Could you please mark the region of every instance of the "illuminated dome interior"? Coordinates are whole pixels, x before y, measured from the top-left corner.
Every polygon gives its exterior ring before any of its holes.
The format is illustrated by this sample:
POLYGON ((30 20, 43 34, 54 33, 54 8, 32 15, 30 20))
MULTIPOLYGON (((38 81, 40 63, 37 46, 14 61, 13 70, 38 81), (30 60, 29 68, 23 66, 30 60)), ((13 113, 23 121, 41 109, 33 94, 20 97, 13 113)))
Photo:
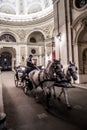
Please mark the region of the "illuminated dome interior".
POLYGON ((49 13, 50 13, 50 10, 51 12, 53 8, 52 4, 52 0, 0 0, 0 17, 9 17, 13 18, 13 17, 17 19, 22 19, 22 17, 25 18, 23 17, 27 18, 26 17, 36 18, 40 16, 40 17, 49 13))

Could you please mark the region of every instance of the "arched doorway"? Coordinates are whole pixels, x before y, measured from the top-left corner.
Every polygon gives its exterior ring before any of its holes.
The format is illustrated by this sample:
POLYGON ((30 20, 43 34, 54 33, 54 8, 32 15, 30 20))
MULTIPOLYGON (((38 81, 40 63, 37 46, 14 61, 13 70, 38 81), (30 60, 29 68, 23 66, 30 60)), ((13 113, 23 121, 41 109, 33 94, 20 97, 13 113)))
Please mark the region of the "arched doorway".
POLYGON ((16 50, 12 47, 4 47, 0 49, 0 64, 1 70, 11 70, 15 67, 16 63, 16 50))
POLYGON ((11 53, 7 52, 2 52, 0 56, 0 62, 1 70, 12 70, 12 57, 11 53))
POLYGON ((80 83, 82 83, 87 82, 87 28, 85 25, 83 29, 80 33, 78 39, 78 56, 79 60, 78 58, 79 64, 79 71, 80 83))

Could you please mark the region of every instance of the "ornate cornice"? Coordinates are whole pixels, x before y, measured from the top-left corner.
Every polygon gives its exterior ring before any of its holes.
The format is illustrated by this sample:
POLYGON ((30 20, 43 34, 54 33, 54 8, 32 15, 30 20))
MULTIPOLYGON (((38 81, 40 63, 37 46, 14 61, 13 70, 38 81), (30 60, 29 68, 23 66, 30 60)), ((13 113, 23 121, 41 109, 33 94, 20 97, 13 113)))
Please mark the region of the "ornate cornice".
POLYGON ((29 25, 38 24, 43 22, 47 22, 46 21, 53 18, 53 11, 48 14, 40 18, 29 20, 31 19, 19 20, 12 20, 9 18, 7 18, 3 17, 5 18, 1 17, 0 18, 0 24, 8 25, 17 26, 24 26, 29 25))

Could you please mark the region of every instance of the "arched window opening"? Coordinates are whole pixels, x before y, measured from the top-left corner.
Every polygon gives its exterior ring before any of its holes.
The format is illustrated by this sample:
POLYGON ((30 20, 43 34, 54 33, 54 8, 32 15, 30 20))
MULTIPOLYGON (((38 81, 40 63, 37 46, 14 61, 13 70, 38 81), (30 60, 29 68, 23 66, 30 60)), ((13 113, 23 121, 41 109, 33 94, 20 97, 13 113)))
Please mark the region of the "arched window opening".
POLYGON ((0 41, 9 42, 16 42, 15 36, 14 38, 12 35, 8 34, 4 34, 0 36, 0 41))
POLYGON ((83 74, 87 74, 87 47, 83 52, 83 74))
POLYGON ((30 40, 31 43, 36 43, 36 39, 33 37, 31 37, 30 40))

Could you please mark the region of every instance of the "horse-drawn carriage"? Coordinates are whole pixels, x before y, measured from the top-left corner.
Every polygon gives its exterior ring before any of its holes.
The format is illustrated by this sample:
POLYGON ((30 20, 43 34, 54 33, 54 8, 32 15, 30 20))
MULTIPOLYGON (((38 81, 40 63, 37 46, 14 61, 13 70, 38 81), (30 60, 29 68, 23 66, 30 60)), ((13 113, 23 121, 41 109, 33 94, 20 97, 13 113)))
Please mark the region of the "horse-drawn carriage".
MULTIPOLYGON (((55 87, 55 86, 60 87, 62 88, 60 93, 58 97, 59 100, 62 94, 64 94, 66 101, 67 107, 70 108, 70 105, 67 97, 67 93, 66 89, 72 87, 71 78, 74 78, 72 79, 77 80, 77 75, 76 70, 74 66, 69 69, 69 67, 66 71, 66 73, 61 69, 60 64, 57 60, 55 60, 51 62, 47 69, 42 70, 35 66, 33 68, 31 67, 22 66, 15 69, 15 83, 16 87, 17 87, 21 86, 23 89, 25 93, 31 92, 33 89, 37 89, 39 86, 44 92, 44 94, 47 98, 47 102, 48 104, 46 105, 49 105, 49 99, 50 99, 48 95, 51 95, 51 91, 53 88, 54 96, 56 96, 55 87)), ((37 92, 36 95, 37 97, 37 92)))

